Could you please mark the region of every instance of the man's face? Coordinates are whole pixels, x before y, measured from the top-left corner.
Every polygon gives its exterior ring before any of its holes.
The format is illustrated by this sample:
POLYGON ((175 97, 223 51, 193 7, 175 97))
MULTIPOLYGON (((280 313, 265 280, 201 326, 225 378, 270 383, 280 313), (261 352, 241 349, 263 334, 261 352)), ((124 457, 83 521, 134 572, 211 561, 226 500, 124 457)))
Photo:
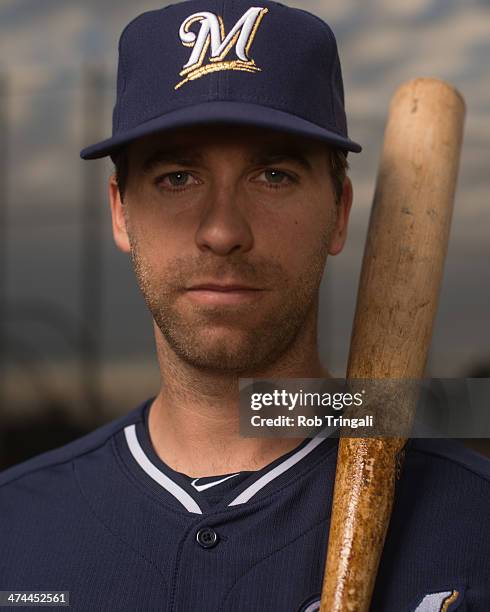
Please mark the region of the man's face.
POLYGON ((121 250, 131 253, 138 282, 155 322, 168 346, 184 361, 198 368, 240 374, 257 371, 271 365, 293 345, 308 326, 315 331, 318 291, 328 253, 337 254, 343 247, 351 199, 350 181, 346 181, 342 202, 335 202, 325 145, 312 140, 256 128, 219 126, 207 126, 176 130, 139 139, 128 147, 129 175, 122 205, 113 176, 110 189, 115 240, 121 250))

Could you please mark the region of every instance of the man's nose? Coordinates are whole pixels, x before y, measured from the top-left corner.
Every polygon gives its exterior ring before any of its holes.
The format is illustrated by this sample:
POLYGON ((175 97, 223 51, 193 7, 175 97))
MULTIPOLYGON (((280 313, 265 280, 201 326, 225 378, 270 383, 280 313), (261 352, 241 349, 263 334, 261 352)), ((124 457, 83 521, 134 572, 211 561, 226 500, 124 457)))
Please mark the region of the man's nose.
POLYGON ((202 250, 209 250, 218 255, 228 255, 236 251, 249 251, 253 244, 253 235, 244 208, 244 197, 235 186, 222 186, 213 186, 208 196, 208 201, 202 211, 200 222, 196 235, 197 246, 202 250))

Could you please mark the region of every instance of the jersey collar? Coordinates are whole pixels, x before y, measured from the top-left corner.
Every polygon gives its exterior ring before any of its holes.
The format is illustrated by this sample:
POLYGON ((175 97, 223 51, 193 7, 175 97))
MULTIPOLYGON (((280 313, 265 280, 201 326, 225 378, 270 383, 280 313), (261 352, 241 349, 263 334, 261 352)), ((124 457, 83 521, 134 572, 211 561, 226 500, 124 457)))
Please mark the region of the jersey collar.
POLYGON ((147 429, 147 415, 153 399, 145 403, 141 412, 141 417, 137 422, 127 425, 124 429, 124 445, 132 472, 144 479, 151 479, 154 488, 155 484, 169 495, 183 508, 192 514, 199 515, 215 509, 221 510, 244 505, 271 493, 279 486, 284 486, 301 472, 308 469, 314 463, 335 447, 336 441, 330 438, 321 437, 321 433, 314 438, 305 440, 297 447, 260 470, 254 472, 223 498, 222 503, 210 507, 202 495, 195 490, 184 476, 173 470, 160 459, 153 448, 147 429))

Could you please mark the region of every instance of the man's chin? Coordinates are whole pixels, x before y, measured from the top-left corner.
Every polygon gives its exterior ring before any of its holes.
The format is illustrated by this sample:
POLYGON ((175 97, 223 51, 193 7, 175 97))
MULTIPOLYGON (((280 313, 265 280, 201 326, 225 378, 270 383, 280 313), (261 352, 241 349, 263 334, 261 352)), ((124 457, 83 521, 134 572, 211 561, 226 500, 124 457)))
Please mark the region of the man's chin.
POLYGON ((254 332, 248 333, 226 330, 214 330, 198 334, 190 334, 184 339, 167 334, 167 341, 176 354, 184 361, 195 368, 222 373, 238 374, 252 370, 264 365, 265 355, 261 355, 264 349, 257 341, 259 337, 254 332), (190 336, 194 336, 193 341, 190 336))
MULTIPOLYGON (((229 312, 229 317, 225 316, 222 309, 219 317, 207 312, 204 317, 201 312, 181 312, 167 310, 166 317, 154 315, 155 321, 170 349, 184 362, 196 368, 224 373, 243 375, 266 370, 281 357, 295 339, 304 320, 294 312, 285 312, 279 307, 273 312, 267 312, 252 310, 245 312, 229 312)), ((156 315, 161 315, 161 311, 156 311, 156 315)))
POLYGON ((248 355, 239 354, 235 354, 228 352, 200 353, 194 351, 190 352, 183 352, 179 354, 180 358, 189 365, 196 369, 208 372, 214 372, 218 374, 239 375, 256 369, 257 365, 251 361, 248 355))

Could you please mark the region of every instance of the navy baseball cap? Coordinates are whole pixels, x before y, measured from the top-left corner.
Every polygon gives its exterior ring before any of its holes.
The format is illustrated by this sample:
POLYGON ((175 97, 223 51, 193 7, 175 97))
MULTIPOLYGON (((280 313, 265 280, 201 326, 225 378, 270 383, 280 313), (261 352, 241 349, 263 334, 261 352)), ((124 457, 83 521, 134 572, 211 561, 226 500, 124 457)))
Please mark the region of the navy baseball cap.
POLYGON ((116 154, 121 147, 143 136, 179 127, 216 123, 250 125, 278 130, 322 140, 333 147, 359 153, 362 147, 348 138, 341 68, 334 34, 326 23, 313 14, 269 1, 252 3, 242 0, 190 0, 141 14, 126 26, 120 38, 116 104, 114 108, 112 137, 81 150, 82 159, 93 159, 116 154))

